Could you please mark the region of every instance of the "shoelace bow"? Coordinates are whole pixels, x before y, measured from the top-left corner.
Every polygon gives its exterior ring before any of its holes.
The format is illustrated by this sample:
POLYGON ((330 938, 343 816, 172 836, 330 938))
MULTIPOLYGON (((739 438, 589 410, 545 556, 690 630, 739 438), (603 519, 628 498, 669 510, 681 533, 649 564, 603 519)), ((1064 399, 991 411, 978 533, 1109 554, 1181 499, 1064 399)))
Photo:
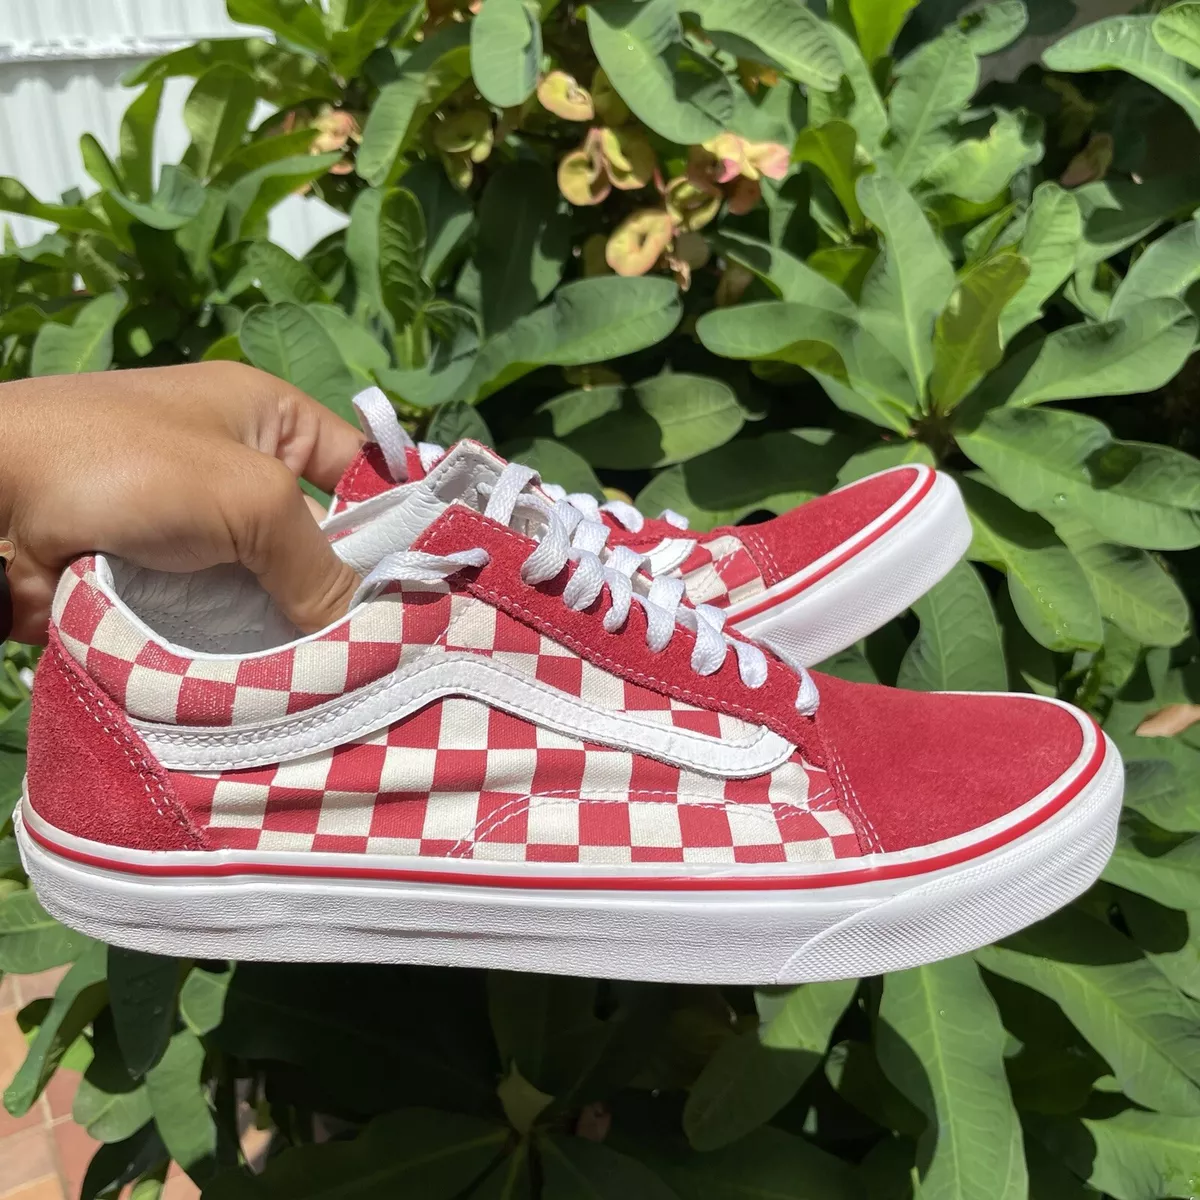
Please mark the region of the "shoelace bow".
MULTIPOLYGON (((710 676, 720 669, 731 650, 736 655, 741 682, 754 689, 763 686, 769 677, 766 656, 756 645, 724 636, 725 613, 710 606, 691 607, 684 604, 684 586, 678 579, 654 577, 644 595, 633 583, 644 558, 626 547, 608 548, 609 527, 590 520, 567 500, 549 500, 529 487, 538 482, 537 472, 521 464, 510 464, 501 472, 492 489, 483 515, 508 526, 518 517, 542 527, 540 540, 520 568, 523 580, 533 586, 556 578, 571 561, 577 565, 562 595, 563 602, 576 612, 589 608, 607 586, 611 603, 603 618, 604 629, 615 633, 625 626, 633 604, 641 605, 647 617, 646 643, 653 652, 662 652, 681 626, 695 635, 690 667, 700 676, 710 676)), ((408 550, 388 554, 363 581, 355 602, 378 592, 390 582, 435 583, 467 569, 485 566, 491 558, 483 548, 475 548, 443 556, 408 550)), ((800 669, 796 708, 808 716, 815 712, 820 697, 809 673, 800 669)))

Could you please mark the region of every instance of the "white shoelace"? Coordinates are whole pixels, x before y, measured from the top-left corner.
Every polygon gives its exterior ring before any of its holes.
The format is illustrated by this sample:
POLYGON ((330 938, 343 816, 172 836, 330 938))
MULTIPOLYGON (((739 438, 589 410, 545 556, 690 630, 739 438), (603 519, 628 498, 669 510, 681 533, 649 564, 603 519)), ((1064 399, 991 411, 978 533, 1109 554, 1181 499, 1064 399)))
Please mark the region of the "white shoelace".
MULTIPOLYGON (((646 559, 628 547, 608 547, 611 530, 598 519, 601 507, 591 495, 568 496, 563 489, 543 483, 534 469, 515 463, 504 467, 491 489, 483 515, 509 526, 519 519, 534 530, 539 544, 521 566, 522 579, 533 586, 556 578, 570 561, 578 564, 561 597, 566 606, 580 612, 594 603, 607 585, 611 604, 602 621, 607 632, 622 630, 635 603, 642 607, 647 618, 646 644, 655 653, 663 651, 680 626, 696 636, 690 664, 700 677, 719 671, 731 649, 736 654, 741 682, 754 689, 763 686, 769 677, 766 656, 756 645, 724 635, 725 611, 708 605, 686 606, 682 580, 655 575, 643 595, 633 582, 646 559)), ((489 562, 487 551, 477 548, 443 556, 408 550, 387 554, 363 581, 354 603, 377 593, 390 582, 433 583, 489 562)), ((385 395, 371 388, 353 400, 365 430, 380 447, 393 478, 407 478, 406 451, 412 444, 385 395)), ((816 713, 820 693, 807 670, 795 668, 799 681, 796 708, 805 715, 816 713)), ((417 448, 428 470, 444 455, 442 448, 425 442, 417 448)))

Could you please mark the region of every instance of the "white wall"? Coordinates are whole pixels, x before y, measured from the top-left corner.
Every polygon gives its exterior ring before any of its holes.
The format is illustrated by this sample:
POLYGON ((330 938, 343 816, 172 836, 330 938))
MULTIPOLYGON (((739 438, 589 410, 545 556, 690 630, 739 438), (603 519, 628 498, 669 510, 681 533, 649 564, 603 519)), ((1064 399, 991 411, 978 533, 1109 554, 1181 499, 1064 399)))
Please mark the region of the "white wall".
MULTIPOLYGON (((55 201, 67 189, 78 187, 86 194, 97 189, 83 170, 78 147, 81 134, 92 132, 111 154, 116 148, 121 114, 136 92, 121 87, 120 78, 137 63, 205 37, 245 36, 250 31, 229 21, 222 0, 0 0, 0 174, 17 178, 41 199, 55 201)), ((271 237, 298 255, 343 222, 342 217, 316 199, 292 197, 277 208, 271 218, 271 237)), ((166 90, 156 145, 157 162, 178 161, 189 140, 180 115, 191 81, 172 80, 166 90)), ((9 220, 20 243, 35 241, 46 228, 42 223, 0 213, 0 221, 9 220)))

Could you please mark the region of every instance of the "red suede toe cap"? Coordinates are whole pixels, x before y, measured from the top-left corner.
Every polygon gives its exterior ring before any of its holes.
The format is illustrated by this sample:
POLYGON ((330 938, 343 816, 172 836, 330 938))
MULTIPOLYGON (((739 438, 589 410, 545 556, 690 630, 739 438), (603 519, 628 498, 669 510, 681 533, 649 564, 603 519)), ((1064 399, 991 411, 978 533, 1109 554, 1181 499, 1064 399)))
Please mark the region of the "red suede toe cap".
POLYGON ((1070 710, 1031 696, 951 695, 911 692, 817 676, 821 697, 818 719, 827 749, 831 774, 838 779, 846 807, 859 825, 863 841, 876 852, 894 852, 929 845, 973 831, 1010 813, 1052 786, 1079 758, 1084 746, 1083 727, 1070 710))
POLYGON ((764 523, 731 530, 745 545, 758 567, 766 586, 770 587, 790 577, 843 545, 913 492, 915 504, 918 480, 933 479, 933 473, 920 468, 907 466, 893 469, 850 485, 808 502, 785 514, 764 523))

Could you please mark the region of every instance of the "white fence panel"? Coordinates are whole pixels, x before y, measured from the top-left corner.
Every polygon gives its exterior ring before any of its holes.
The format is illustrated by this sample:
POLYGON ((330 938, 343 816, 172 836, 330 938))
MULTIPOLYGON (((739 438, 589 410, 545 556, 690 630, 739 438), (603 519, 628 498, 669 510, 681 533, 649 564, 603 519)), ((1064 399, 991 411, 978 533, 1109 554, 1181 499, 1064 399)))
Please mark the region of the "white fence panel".
MULTIPOLYGON (((139 62, 205 37, 244 36, 248 30, 229 21, 222 0, 0 0, 0 174, 17 178, 40 198, 52 201, 74 187, 87 194, 97 189, 83 170, 79 152, 80 135, 92 132, 111 154, 116 148, 121 114, 135 93, 120 86, 121 77, 139 62)), ((277 208, 271 216, 271 238, 299 255, 321 238, 344 223, 344 218, 316 199, 292 197, 277 208)), ((188 143, 181 110, 191 81, 174 79, 166 87, 156 145, 157 162, 177 161, 188 143)), ((39 221, 8 217, 19 242, 36 241, 47 228, 39 221)))

